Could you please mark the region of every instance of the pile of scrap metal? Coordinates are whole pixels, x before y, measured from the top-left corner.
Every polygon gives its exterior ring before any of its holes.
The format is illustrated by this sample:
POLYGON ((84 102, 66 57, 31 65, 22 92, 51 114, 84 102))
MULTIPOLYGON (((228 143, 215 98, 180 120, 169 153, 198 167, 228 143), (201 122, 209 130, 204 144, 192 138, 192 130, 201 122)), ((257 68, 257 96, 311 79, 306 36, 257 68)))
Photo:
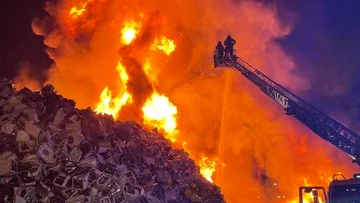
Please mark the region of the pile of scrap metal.
POLYGON ((96 115, 91 109, 79 110, 75 108, 75 102, 56 94, 54 87, 50 85, 44 86, 40 92, 33 92, 26 88, 19 91, 15 91, 11 82, 5 79, 0 80, 0 202, 14 202, 18 203, 29 202, 72 203, 88 202, 111 203, 133 202, 138 203, 176 203, 199 202, 218 203, 225 202, 218 187, 208 182, 199 174, 199 170, 194 163, 183 150, 172 149, 170 143, 157 132, 148 132, 134 122, 116 122, 109 116, 96 115))

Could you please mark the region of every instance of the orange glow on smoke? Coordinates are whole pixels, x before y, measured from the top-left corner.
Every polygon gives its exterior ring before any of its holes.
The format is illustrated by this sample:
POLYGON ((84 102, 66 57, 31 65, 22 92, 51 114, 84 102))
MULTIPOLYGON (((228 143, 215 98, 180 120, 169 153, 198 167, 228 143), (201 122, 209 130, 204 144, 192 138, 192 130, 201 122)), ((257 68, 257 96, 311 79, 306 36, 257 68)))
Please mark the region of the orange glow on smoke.
MULTIPOLYGON (((146 75, 150 77, 151 75, 151 64, 149 60, 147 59, 144 65, 144 70, 146 74, 146 75)), ((151 77, 152 81, 153 81, 153 80, 151 77)))
MULTIPOLYGON (((98 113, 110 114, 116 119, 132 119, 143 124, 150 129, 155 127, 176 146, 181 146, 197 162, 204 177, 220 186, 227 202, 234 203, 246 202, 261 203, 270 203, 271 196, 284 203, 297 197, 298 187, 304 184, 304 176, 313 184, 327 186, 327 178, 339 170, 347 174, 355 172, 355 167, 343 154, 313 134, 293 118, 285 116, 281 109, 238 72, 234 70, 213 69, 212 54, 218 40, 223 40, 230 33, 237 41, 235 53, 279 83, 297 93, 302 93, 312 86, 307 79, 296 75, 299 68, 292 59, 282 48, 278 41, 290 34, 294 26, 289 20, 283 23, 276 4, 252 0, 238 1, 226 0, 222 1, 210 0, 175 1, 149 0, 68 0, 48 5, 46 9, 51 17, 38 20, 31 26, 42 36, 47 47, 46 51, 55 62, 54 67, 49 69, 49 82, 55 86, 59 94, 75 100, 78 108, 92 107, 98 113), (262 171, 278 183, 278 187, 274 188, 264 185, 257 177, 261 177, 261 172, 253 175, 256 171, 262 171), (279 194, 287 198, 277 199, 279 194), (239 190, 239 182, 243 187, 239 190)), ((22 85, 27 80, 20 76, 17 83, 22 85)))
POLYGON ((153 69, 151 64, 150 59, 146 59, 144 64, 143 69, 145 73, 152 83, 155 84, 159 81, 157 81, 158 73, 159 72, 155 72, 157 71, 153 69))
POLYGON ((116 119, 118 116, 118 114, 123 106, 128 103, 132 103, 132 97, 127 90, 127 83, 129 78, 123 65, 119 62, 116 68, 119 74, 121 82, 122 89, 122 93, 118 95, 113 98, 112 93, 109 89, 108 87, 105 87, 102 92, 100 96, 100 100, 97 105, 95 109, 96 113, 101 113, 111 115, 116 119))
POLYGON ((178 130, 177 131, 176 115, 178 112, 177 107, 172 104, 166 96, 159 94, 155 92, 147 100, 142 108, 144 116, 144 124, 156 127, 160 129, 165 131, 165 137, 171 141, 171 142, 175 142, 177 140, 178 130))

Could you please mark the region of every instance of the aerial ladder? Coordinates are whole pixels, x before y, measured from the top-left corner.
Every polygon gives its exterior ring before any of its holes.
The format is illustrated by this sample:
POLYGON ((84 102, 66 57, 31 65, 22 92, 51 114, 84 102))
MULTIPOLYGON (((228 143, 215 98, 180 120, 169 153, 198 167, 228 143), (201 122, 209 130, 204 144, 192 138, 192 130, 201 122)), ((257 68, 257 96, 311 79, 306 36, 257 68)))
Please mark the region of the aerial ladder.
MULTIPOLYGON (((226 48, 222 47, 222 43, 219 41, 213 56, 215 68, 234 68, 259 88, 264 93, 280 105, 284 110, 286 114, 294 117, 319 136, 350 156, 353 163, 360 165, 360 136, 355 133, 334 119, 330 117, 303 100, 293 93, 288 90, 236 55, 232 47, 235 43, 235 41, 229 44, 225 41, 226 48)), ((320 203, 319 196, 320 191, 325 198, 325 202, 330 203, 360 203, 360 174, 355 174, 353 178, 347 179, 343 176, 338 174, 333 176, 333 180, 330 184, 327 193, 323 187, 315 186, 309 186, 299 187, 299 199, 300 203, 305 201, 303 197, 305 193, 312 193, 314 203, 320 203)))

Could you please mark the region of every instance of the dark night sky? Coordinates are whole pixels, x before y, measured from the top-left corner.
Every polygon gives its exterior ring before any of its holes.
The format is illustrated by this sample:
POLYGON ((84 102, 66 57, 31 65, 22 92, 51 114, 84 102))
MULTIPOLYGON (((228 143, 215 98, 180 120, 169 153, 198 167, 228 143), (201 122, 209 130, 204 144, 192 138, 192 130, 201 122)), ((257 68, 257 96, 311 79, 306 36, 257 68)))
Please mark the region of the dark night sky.
POLYGON ((328 113, 343 113, 352 121, 351 127, 359 132, 360 110, 360 37, 360 1, 354 0, 325 0, 303 1, 299 0, 293 1, 281 0, 277 1, 282 9, 293 11, 296 15, 296 21, 295 28, 292 34, 280 42, 287 52, 294 57, 296 63, 299 68, 299 73, 310 79, 312 84, 312 89, 302 96, 308 101, 328 113))
MULTIPOLYGON (((296 21, 293 33, 289 36, 279 41, 289 55, 293 56, 298 68, 299 74, 310 79, 312 86, 311 90, 301 95, 308 101, 328 113, 342 112, 353 121, 352 127, 358 129, 357 124, 360 119, 360 82, 358 78, 360 74, 360 43, 359 39, 360 33, 360 1, 353 0, 261 0, 270 3, 277 3, 283 21, 296 21)), ((30 63, 35 72, 40 73, 50 65, 50 61, 45 53, 42 38, 34 35, 31 30, 31 21, 33 17, 41 14, 43 0, 1 0, 0 15, 0 76, 11 78, 15 76, 20 63, 30 63)))
POLYGON ((21 64, 31 64, 32 69, 37 73, 36 77, 42 78, 41 73, 44 73, 44 70, 48 68, 51 62, 45 52, 45 48, 41 37, 34 35, 31 29, 31 22, 34 17, 43 13, 43 0, 1 0, 0 13, 0 77, 14 78, 21 64))

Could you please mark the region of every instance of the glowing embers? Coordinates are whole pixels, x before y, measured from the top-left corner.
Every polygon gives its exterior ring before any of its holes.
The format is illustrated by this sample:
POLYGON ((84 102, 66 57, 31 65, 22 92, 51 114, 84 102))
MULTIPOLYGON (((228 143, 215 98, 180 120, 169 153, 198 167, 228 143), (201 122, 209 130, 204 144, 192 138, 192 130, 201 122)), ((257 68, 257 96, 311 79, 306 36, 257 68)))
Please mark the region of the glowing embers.
POLYGON ((85 2, 81 7, 82 8, 75 7, 75 6, 70 9, 69 14, 72 18, 76 18, 82 15, 86 9, 87 5, 93 0, 89 0, 85 2))
POLYGON ((201 175, 205 178, 210 182, 213 182, 212 176, 214 173, 216 169, 216 161, 214 160, 210 160, 208 157, 204 156, 198 162, 199 168, 200 166, 200 171, 201 175))
POLYGON ((151 47, 152 50, 158 50, 163 51, 166 55, 170 55, 174 50, 175 52, 176 46, 173 40, 171 40, 163 36, 159 39, 155 39, 155 40, 151 47))
POLYGON ((122 107, 128 103, 132 103, 132 96, 127 90, 128 75, 127 75, 125 67, 120 63, 117 64, 116 70, 118 71, 121 81, 123 87, 122 92, 122 94, 120 94, 114 98, 113 99, 112 93, 109 89, 108 87, 105 87, 102 92, 100 96, 100 100, 97 105, 95 109, 96 112, 105 114, 112 115, 114 119, 116 119, 122 107))
POLYGON ((134 21, 128 21, 124 23, 124 26, 121 31, 122 36, 121 37, 122 42, 126 45, 132 44, 131 43, 136 37, 138 33, 141 26, 142 25, 134 21))
POLYGON ((142 109, 144 116, 144 124, 156 127, 164 131, 165 131, 165 137, 171 141, 171 142, 175 142, 179 133, 177 129, 176 116, 178 111, 176 106, 172 104, 166 96, 158 94, 157 92, 154 92, 151 97, 147 99, 142 109))

